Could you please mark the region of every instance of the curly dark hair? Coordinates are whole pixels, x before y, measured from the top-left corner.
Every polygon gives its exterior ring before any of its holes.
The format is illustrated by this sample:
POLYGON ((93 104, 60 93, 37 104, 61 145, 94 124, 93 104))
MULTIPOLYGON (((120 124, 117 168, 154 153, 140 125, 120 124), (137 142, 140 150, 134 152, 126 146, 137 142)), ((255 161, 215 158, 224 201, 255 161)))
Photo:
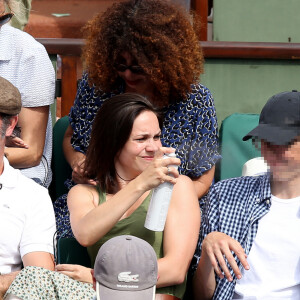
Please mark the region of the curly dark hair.
POLYGON ((119 88, 122 81, 114 67, 123 52, 127 52, 131 54, 137 64, 141 66, 152 83, 154 88, 154 98, 164 105, 186 96, 190 89, 191 84, 198 81, 203 70, 203 57, 201 47, 195 31, 191 23, 191 17, 181 7, 164 0, 132 0, 113 4, 104 14, 99 14, 86 25, 84 29, 86 36, 86 43, 83 53, 83 58, 91 83, 104 92, 111 92, 119 88))

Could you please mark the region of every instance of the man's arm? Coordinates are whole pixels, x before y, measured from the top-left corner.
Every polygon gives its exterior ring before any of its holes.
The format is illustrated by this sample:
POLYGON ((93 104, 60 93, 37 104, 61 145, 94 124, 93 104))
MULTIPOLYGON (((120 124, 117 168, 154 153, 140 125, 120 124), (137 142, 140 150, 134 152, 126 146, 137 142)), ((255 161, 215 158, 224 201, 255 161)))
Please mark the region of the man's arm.
POLYGON ((54 260, 54 256, 47 252, 38 251, 34 252, 31 252, 24 255, 22 259, 24 267, 29 266, 36 266, 45 268, 50 270, 54 270, 55 265, 54 260))
POLYGON ((2 300, 4 295, 8 289, 10 285, 18 274, 19 272, 20 271, 17 271, 7 274, 0 275, 0 300, 2 300))
POLYGON ((43 153, 45 143, 46 133, 49 111, 49 106, 42 106, 40 107, 22 107, 19 117, 18 126, 21 127, 21 138, 28 147, 29 148, 9 147, 5 148, 5 153, 11 165, 16 168, 26 168, 36 166, 40 163, 43 153))
MULTIPOLYGON (((22 259, 24 267, 29 266, 37 266, 45 268, 50 270, 54 270, 54 258, 52 254, 45 252, 31 252, 25 255, 24 255, 22 259)), ((6 274, 0 275, 0 300, 4 298, 3 297, 10 285, 13 281, 20 271, 16 271, 8 274, 6 274)))
POLYGON ((226 264, 225 257, 238 279, 241 275, 241 274, 234 257, 233 258, 232 251, 236 254, 238 258, 241 262, 245 269, 249 269, 249 267, 246 259, 247 257, 239 242, 235 240, 226 234, 220 231, 220 208, 221 197, 224 196, 222 189, 220 192, 220 184, 213 185, 208 193, 203 199, 202 197, 203 202, 201 206, 202 210, 202 221, 198 244, 196 251, 196 257, 199 259, 197 268, 193 278, 193 283, 194 299, 212 299, 216 288, 216 275, 220 278, 224 278, 224 274, 228 280, 232 282, 232 277, 226 264))
POLYGON ((244 251, 239 242, 222 232, 210 232, 205 238, 202 243, 202 251, 199 263, 193 279, 193 287, 195 299, 212 299, 216 285, 214 272, 222 279, 225 275, 228 281, 232 281, 233 279, 227 266, 224 257, 225 257, 232 268, 237 278, 241 279, 242 275, 234 258, 232 252, 236 254, 237 258, 239 259, 246 270, 249 270, 249 266, 247 262, 247 256, 244 251), (220 264, 221 270, 219 267, 220 264))

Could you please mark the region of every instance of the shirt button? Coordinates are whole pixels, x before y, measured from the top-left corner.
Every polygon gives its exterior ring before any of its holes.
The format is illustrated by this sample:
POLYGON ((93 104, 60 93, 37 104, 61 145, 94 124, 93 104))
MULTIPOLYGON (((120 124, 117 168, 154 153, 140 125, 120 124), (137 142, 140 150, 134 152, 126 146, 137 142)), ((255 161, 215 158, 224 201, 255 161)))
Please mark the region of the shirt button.
POLYGON ((266 202, 269 206, 270 202, 269 199, 268 201, 267 199, 266 202))

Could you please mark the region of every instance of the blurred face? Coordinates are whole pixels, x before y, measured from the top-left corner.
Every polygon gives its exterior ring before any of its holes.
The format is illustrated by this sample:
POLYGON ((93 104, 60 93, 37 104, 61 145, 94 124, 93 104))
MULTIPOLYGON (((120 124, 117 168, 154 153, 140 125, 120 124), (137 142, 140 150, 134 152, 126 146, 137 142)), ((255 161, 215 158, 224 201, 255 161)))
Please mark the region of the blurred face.
POLYGON ((134 178, 140 174, 152 161, 156 153, 161 146, 160 137, 161 132, 158 120, 156 116, 153 112, 148 111, 144 111, 135 119, 131 133, 129 138, 118 156, 115 161, 115 167, 118 174, 123 178, 128 180, 134 178))
POLYGON ((125 92, 132 92, 137 93, 143 95, 149 95, 152 90, 151 86, 151 82, 143 72, 142 68, 140 67, 134 59, 128 52, 124 52, 121 56, 116 66, 118 74, 125 82, 125 92))
POLYGON ((295 142, 290 145, 279 146, 277 145, 273 145, 264 141, 261 142, 261 151, 262 155, 269 166, 272 174, 272 178, 277 181, 288 181, 292 180, 296 178, 300 178, 300 136, 295 141, 295 142))

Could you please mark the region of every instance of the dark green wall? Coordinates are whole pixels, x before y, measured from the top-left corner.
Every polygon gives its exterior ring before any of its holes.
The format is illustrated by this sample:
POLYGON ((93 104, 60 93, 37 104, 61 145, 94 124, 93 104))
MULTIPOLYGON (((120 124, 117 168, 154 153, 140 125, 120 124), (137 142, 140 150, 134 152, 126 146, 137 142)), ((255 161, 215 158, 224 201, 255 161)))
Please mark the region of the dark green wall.
POLYGON ((300 61, 286 60, 253 60, 231 59, 206 59, 205 68, 205 72, 201 77, 201 82, 209 88, 214 96, 219 126, 224 118, 235 112, 242 113, 259 113, 266 102, 271 96, 279 92, 295 89, 300 90, 300 61))

